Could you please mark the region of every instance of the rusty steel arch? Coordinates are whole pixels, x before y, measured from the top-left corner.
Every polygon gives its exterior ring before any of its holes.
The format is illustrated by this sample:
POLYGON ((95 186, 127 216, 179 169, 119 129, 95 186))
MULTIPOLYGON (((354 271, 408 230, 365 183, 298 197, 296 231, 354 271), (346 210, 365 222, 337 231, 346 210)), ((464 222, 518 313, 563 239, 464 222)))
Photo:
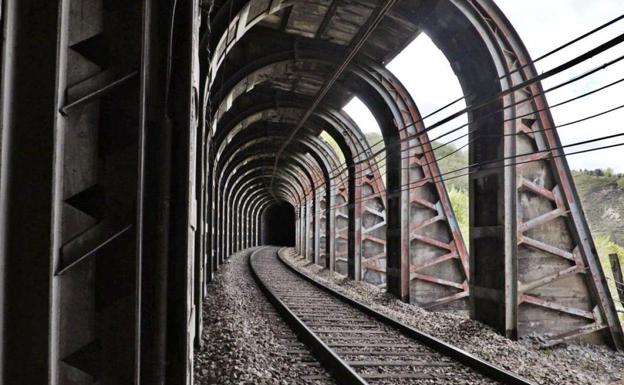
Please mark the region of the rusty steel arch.
MULTIPOLYGON (((352 134, 359 131, 354 123, 343 113, 336 112, 332 113, 325 113, 322 117, 325 122, 332 123, 326 128, 339 144, 343 143, 342 148, 343 153, 355 153, 359 156, 366 154, 368 147, 363 137, 355 138, 352 134)), ((359 236, 360 231, 355 229, 356 223, 352 222, 345 226, 339 228, 336 235, 338 239, 345 241, 346 245, 337 251, 338 257, 347 256, 346 261, 353 261, 349 270, 351 275, 355 277, 360 270, 357 266, 359 259, 354 256, 359 254, 359 246, 356 240, 348 237, 346 232, 351 231, 359 236), (348 226, 355 230, 348 230, 348 226)), ((239 123, 235 126, 242 128, 252 126, 248 121, 254 122, 258 120, 271 118, 280 115, 273 112, 275 110, 270 104, 258 104, 253 108, 237 115, 243 123, 239 123)), ((353 173, 360 176, 364 174, 360 167, 361 163, 357 160, 354 161, 355 167, 353 173)), ((237 134, 238 128, 228 130, 228 139, 237 134)), ((381 179, 378 174, 378 170, 373 166, 373 172, 377 173, 374 179, 378 181, 381 179)), ((360 202, 359 198, 352 196, 350 198, 352 202, 360 202)), ((344 213, 339 213, 338 218, 346 214, 344 213)), ((347 218, 352 218, 356 215, 353 214, 347 218)), ((348 155, 347 162, 350 162, 348 155)), ((379 184, 375 187, 379 188, 379 184)))
MULTIPOLYGON (((314 179, 317 181, 317 192, 325 185, 325 199, 330 198, 331 189, 334 184, 328 173, 331 167, 326 160, 334 157, 327 145, 316 137, 300 138, 298 144, 313 157, 318 164, 322 164, 319 170, 323 173, 322 177, 317 173, 314 179), (321 148, 322 154, 317 152, 317 146, 321 148)), ((251 141, 270 140, 274 138, 285 138, 283 133, 277 131, 272 131, 260 132, 256 130, 246 137, 247 143, 251 141)), ((317 256, 321 246, 321 242, 322 238, 331 239, 331 237, 327 238, 325 234, 328 223, 317 223, 322 221, 316 221, 315 226, 314 237, 315 253, 312 254, 317 256)), ((316 201, 322 202, 316 206, 318 211, 325 202, 317 196, 316 201)), ((335 167, 338 162, 334 159, 332 162, 335 167)), ((325 241, 325 248, 329 250, 332 246, 327 246, 325 241)), ((315 214, 315 218, 321 215, 315 214)), ((317 264, 319 261, 315 261, 317 264)))
MULTIPOLYGON (((425 184, 413 185, 414 189, 409 192, 403 192, 410 197, 401 201, 409 201, 410 207, 401 208, 407 213, 411 211, 421 211, 423 218, 414 223, 414 214, 402 215, 403 221, 401 228, 415 227, 415 232, 402 236, 410 241, 400 243, 405 246, 401 249, 400 255, 415 254, 409 264, 412 280, 433 286, 442 286, 450 289, 431 293, 414 287, 416 302, 425 306, 437 306, 459 300, 465 300, 468 295, 468 256, 444 185, 427 137, 424 133, 418 138, 421 142, 421 150, 413 150, 403 162, 402 168, 412 169, 411 173, 424 176, 425 184), (454 278, 448 278, 449 267, 444 265, 441 269, 446 277, 439 277, 441 272, 424 274, 419 271, 457 259, 459 263, 454 278), (435 181, 435 192, 425 191, 431 180, 435 181), (448 227, 433 230, 432 227, 439 227, 440 221, 448 222, 448 227), (429 212, 436 213, 432 217, 429 212)), ((309 48, 281 52, 263 57, 250 63, 234 75, 238 83, 226 86, 231 89, 215 112, 215 122, 224 115, 238 97, 254 89, 260 84, 271 80, 270 73, 283 73, 289 68, 298 70, 319 71, 319 63, 324 63, 327 69, 337 55, 327 54, 333 50, 320 51, 309 48), (304 67, 311 62, 313 67, 304 67)), ((348 71, 366 82, 370 92, 377 92, 382 100, 377 102, 389 105, 393 115, 393 120, 384 126, 395 126, 400 135, 402 148, 410 147, 405 138, 425 131, 415 104, 405 89, 395 77, 385 68, 369 63, 356 62, 348 71)), ((385 219, 375 207, 366 207, 369 213, 385 219)), ((369 256, 369 260, 385 259, 385 253, 377 253, 369 256)), ((386 242, 376 237, 368 237, 380 244, 386 242)), ((375 230, 379 223, 383 225, 385 221, 378 222, 368 228, 375 230)), ((384 191, 375 192, 373 187, 373 194, 378 193, 384 202, 384 191)), ((368 266, 374 269, 380 269, 373 263, 368 266)), ((366 99, 366 93, 362 92, 361 98, 366 99)), ((401 282, 407 282, 407 278, 402 278, 401 282)), ((405 184, 399 181, 398 186, 405 184)))
MULTIPOLYGON (((558 148, 559 141, 539 82, 528 82, 537 75, 526 49, 512 26, 491 0, 456 0, 445 2, 427 0, 420 2, 418 28, 427 33, 447 57, 461 84, 470 107, 472 140, 477 144, 470 149, 471 164, 515 156, 529 150, 545 151, 543 158, 524 157, 534 162, 529 166, 514 166, 508 162, 471 170, 471 248, 469 268, 462 266, 469 275, 471 316, 489 324, 508 336, 550 333, 552 343, 597 332, 615 347, 621 348, 624 343, 621 329, 595 250, 566 162, 558 148), (503 274, 496 275, 487 273, 493 266, 503 274), (573 299, 567 294, 570 290, 582 293, 573 299), (529 119, 513 118, 533 112, 529 119), (541 231, 547 225, 551 231, 541 231)), ((207 45, 213 48, 211 79, 224 69, 219 65, 239 42, 250 38, 252 27, 279 9, 299 2, 272 1, 264 6, 262 1, 228 2, 236 17, 226 21, 220 11, 217 26, 207 45)), ((409 275, 411 262, 405 257, 411 241, 408 222, 389 213, 389 227, 403 233, 397 246, 395 239, 389 239, 389 252, 404 259, 392 259, 389 290, 405 299, 409 294, 409 275)), ((410 106, 410 100, 398 94, 399 105, 410 106)), ((414 200, 409 196, 402 200, 404 208, 414 200)), ((371 110, 389 108, 372 102, 371 110)), ((397 162, 391 167, 396 170, 403 168, 397 162)), ((409 175, 404 175, 398 180, 409 180, 409 175)), ((430 211, 439 214, 439 210, 429 207, 430 211)), ((409 159, 419 154, 407 154, 409 159)), ((411 174, 414 167, 408 165, 411 174)))
MULTIPOLYGON (((226 248, 226 254, 232 250, 233 246, 233 208, 230 201, 231 193, 229 190, 229 181, 235 176, 237 171, 234 169, 232 174, 228 175, 227 179, 223 182, 224 186, 224 210, 223 214, 229 226, 228 230, 229 236, 226 232, 225 244, 226 248)), ((284 175, 279 176, 285 180, 295 181, 297 183, 292 183, 293 187, 295 187, 296 192, 299 199, 304 199, 305 193, 307 189, 305 184, 301 182, 310 176, 302 166, 294 170, 286 167, 282 170, 284 175), (298 175, 297 171, 301 172, 298 175)), ((255 157, 261 157, 258 155, 246 155, 250 158, 255 157)), ((247 166, 245 163, 243 167, 247 166)))

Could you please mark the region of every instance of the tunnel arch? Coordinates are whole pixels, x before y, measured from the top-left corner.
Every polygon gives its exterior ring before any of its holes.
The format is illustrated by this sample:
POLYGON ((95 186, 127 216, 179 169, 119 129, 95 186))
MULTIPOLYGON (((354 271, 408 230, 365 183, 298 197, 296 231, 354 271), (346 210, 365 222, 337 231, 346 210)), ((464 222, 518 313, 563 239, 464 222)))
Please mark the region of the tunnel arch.
MULTIPOLYGON (((364 84, 359 86, 360 89, 367 86, 371 89, 368 94, 375 92, 380 95, 377 99, 366 97, 373 104, 395 106, 386 113, 377 108, 378 116, 384 116, 387 123, 382 125, 386 129, 384 134, 386 141, 399 141, 404 148, 407 140, 397 138, 396 129, 408 131, 400 134, 402 138, 416 133, 412 127, 416 126, 418 131, 425 131, 414 103, 402 85, 387 69, 369 64, 367 67, 360 63, 356 63, 363 68, 353 67, 349 70, 360 78, 364 84), (411 111, 411 121, 402 115, 401 111, 411 111), (387 127, 394 127, 395 135, 388 138, 391 133, 387 127)), ((273 65, 277 67, 274 72, 279 73, 289 64, 300 69, 303 63, 331 63, 330 57, 334 57, 325 51, 303 50, 299 49, 295 51, 287 51, 261 57, 257 62, 251 62, 233 77, 240 80, 237 84, 224 86, 233 88, 216 111, 216 119, 222 117, 236 102, 239 97, 256 89, 259 83, 269 80, 268 73, 273 65), (296 55, 296 59, 289 59, 296 55)), ((468 294, 467 280, 468 270, 468 257, 442 180, 435 182, 437 195, 441 198, 444 216, 451 224, 448 233, 452 234, 450 253, 438 255, 438 262, 443 263, 456 253, 460 255, 461 267, 455 280, 460 281, 452 285, 449 293, 445 295, 435 294, 433 298, 430 294, 425 296, 425 303, 437 305, 456 300, 465 300, 468 294), (459 287, 460 293, 456 292, 459 287)), ((425 135, 421 139, 427 165, 428 173, 434 177, 440 174, 425 135)), ((418 275, 417 269, 430 267, 430 263, 425 261, 431 257, 422 256, 420 261, 417 259, 413 261, 416 271, 416 277, 425 281, 431 281, 438 286, 441 281, 431 276, 418 275)), ((428 237, 419 249, 437 248, 438 244, 428 237)), ((377 252, 368 257, 372 260, 384 259, 385 255, 377 252)), ((404 184, 395 178, 388 187, 399 186, 404 184)), ((418 166, 414 164, 406 163, 407 159, 403 159, 403 168, 418 166)), ((377 237, 368 237, 382 245, 384 240, 377 237)), ((400 255, 406 255, 411 252, 402 248, 400 255)), ((422 204, 418 197, 411 197, 412 201, 422 204)), ((435 209, 429 204, 424 210, 435 209)), ((370 156, 370 152, 358 152, 361 154, 370 156)), ((414 237, 410 242, 419 242, 418 238, 414 237)), ((377 190, 384 191, 383 187, 375 186, 377 190)), ((360 143, 365 141, 360 132, 360 143)), ((315 67, 307 70, 319 70, 315 67)), ((400 186, 394 189, 401 190, 400 186)))
POLYGON ((293 206, 284 202, 275 202, 263 209, 263 229, 262 227, 263 236, 262 245, 295 246, 295 235, 294 231, 295 227, 295 210, 293 206), (284 235, 280 230, 285 231, 286 227, 292 231, 284 235), (289 227, 284 224, 293 224, 289 227))
MULTIPOLYGON (((471 210, 480 217, 471 217, 471 249, 469 261, 442 182, 434 184, 435 196, 442 201, 442 209, 432 206, 417 195, 401 191, 405 181, 414 188, 410 176, 417 180, 423 176, 435 180, 440 173, 434 159, 405 164, 405 159, 419 158, 407 145, 398 153, 387 154, 391 177, 386 193, 391 201, 399 191, 405 193, 399 201, 409 215, 401 216, 394 202, 388 202, 388 232, 394 235, 388 239, 388 290, 405 300, 411 297, 422 305, 436 307, 460 300, 466 305, 469 294, 472 317, 489 323, 510 337, 540 329, 560 330, 566 339, 564 330, 610 330, 610 339, 621 340, 612 304, 605 292, 601 269, 597 264, 593 246, 565 160, 558 151, 559 143, 539 82, 527 82, 537 76, 524 45, 502 13, 491 0, 459 0, 444 2, 418 1, 418 12, 404 12, 410 8, 410 2, 400 2, 393 16, 407 21, 397 36, 409 36, 423 30, 448 59, 464 91, 471 120, 470 131, 480 133, 471 135, 470 163, 480 163, 516 155, 519 148, 536 148, 549 151, 551 156, 532 160, 540 165, 535 169, 516 167, 487 167, 471 170, 471 210), (460 255, 457 267, 464 282, 450 282, 418 271, 429 267, 429 257, 419 260, 424 254, 412 250, 415 244, 426 248, 442 246, 434 238, 422 240, 424 236, 410 233, 412 210, 434 213, 422 223, 441 217, 448 218, 451 241, 447 254, 434 254, 440 261, 460 255), (527 274, 515 270, 517 265, 530 266, 540 260, 548 260, 549 268, 562 278, 576 275, 576 287, 585 293, 585 299, 565 308, 556 306, 566 317, 565 326, 540 320, 541 315, 551 312, 558 300, 566 302, 564 293, 551 303, 541 298, 554 289, 552 283, 561 279, 527 274), (576 269, 560 270, 560 257, 569 252, 553 244, 553 239, 534 238, 534 229, 547 222, 556 227, 582 259, 575 259, 576 269), (494 260, 485 251, 493 247, 506 257, 503 263, 509 273, 505 277, 505 285, 492 281, 483 273, 494 260), (458 291, 432 297, 416 284, 409 283, 414 277, 419 281, 453 287, 458 291), (546 173, 555 189, 547 191, 531 182, 535 172, 546 173), (501 292, 496 318, 484 310, 491 304, 493 292, 501 292), (591 317, 587 312, 593 306, 599 309, 608 326, 604 326, 599 317, 591 317), (536 196, 539 201, 539 210, 521 203, 536 196), (534 119, 514 120, 513 116, 525 114, 535 110, 534 119), (583 279, 581 265, 592 270, 591 279, 583 279), (492 228, 507 229, 494 235, 492 228)), ((226 1, 236 16, 228 22, 222 7, 218 12, 215 31, 204 43, 215 53, 210 59, 207 84, 220 77, 233 89, 250 80, 237 71, 245 65, 221 66, 227 61, 250 63, 255 55, 259 57, 279 56, 280 45, 268 46, 261 41, 268 36, 285 36, 261 22, 264 17, 276 14, 286 7, 301 6, 299 2, 276 1, 263 9, 261 2, 226 1), (251 56, 240 55, 243 45, 247 55, 251 45, 257 46, 251 56), (255 7, 251 24, 246 22, 252 3, 255 7)), ((362 92, 362 82, 342 83, 336 87, 338 95, 357 93, 375 115, 382 129, 419 126, 420 118, 415 105, 400 83, 383 84, 391 77, 379 63, 390 58, 397 47, 383 49, 376 45, 365 48, 367 58, 353 63, 349 70, 353 76, 369 80, 366 86, 378 92, 362 92)), ((327 43, 327 39, 309 39, 291 31, 286 37, 298 36, 289 43, 293 48, 280 64, 265 58, 264 64, 278 68, 297 67, 306 73, 305 63, 320 59, 316 54, 306 55, 304 47, 341 48, 327 43)), ((255 83, 238 95, 225 96, 223 88, 212 93, 216 100, 230 104, 244 93, 251 92, 249 99, 269 100, 261 94, 273 88, 279 90, 272 97, 278 105, 297 91, 280 89, 274 85, 260 87, 255 83)), ((428 138, 417 133, 429 129, 421 126, 414 132, 385 135, 386 146, 401 146, 413 137, 422 138, 420 145, 428 155, 428 138)), ((223 116, 220 105, 212 122, 216 124, 223 116)), ((377 43, 388 37, 383 31, 376 38, 377 43)), ((330 105, 340 99, 330 95, 330 105)), ((347 41, 336 44, 345 47, 347 41)))
POLYGON ((2 0, 3 37, 0 181, 0 377, 7 383, 133 383, 185 385, 193 382, 193 348, 202 345, 203 301, 213 294, 211 282, 233 252, 261 245, 262 214, 278 200, 295 208, 295 251, 330 270, 346 272, 347 278, 374 281, 395 297, 432 310, 468 308, 471 316, 510 338, 537 336, 551 345, 579 339, 624 349, 624 336, 540 81, 621 40, 614 39, 548 73, 538 74, 517 32, 492 0, 192 0, 186 1, 2 0), (448 60, 461 85, 470 121, 470 252, 465 255, 433 159, 427 159, 428 132, 448 120, 421 126, 418 108, 403 87, 384 66, 415 37, 424 31, 448 60), (361 130, 341 111, 347 101, 356 96, 366 104, 383 130, 390 177, 387 187, 377 182, 380 171, 366 159, 371 154, 361 130), (298 124, 319 101, 311 120, 298 124), (332 143, 322 141, 326 131, 332 143))

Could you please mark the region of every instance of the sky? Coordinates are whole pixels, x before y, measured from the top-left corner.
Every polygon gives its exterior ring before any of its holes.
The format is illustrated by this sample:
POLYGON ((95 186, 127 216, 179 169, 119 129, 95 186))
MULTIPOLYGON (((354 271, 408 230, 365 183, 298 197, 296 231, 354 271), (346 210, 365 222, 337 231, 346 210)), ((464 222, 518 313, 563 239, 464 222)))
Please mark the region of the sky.
MULTIPOLYGON (((624 13, 624 0, 495 0, 517 31, 533 59, 549 51, 607 22, 624 13)), ((403 83, 411 94, 423 117, 462 95, 459 83, 443 54, 425 34, 421 34, 387 66, 403 83)), ((551 110, 557 126, 584 118, 624 104, 624 82, 597 93, 551 110)), ((557 131, 564 145, 595 138, 624 132, 624 107, 606 115, 583 122, 562 127, 557 131)), ((578 96, 624 77, 624 60, 584 79, 555 91, 547 93, 546 97, 550 105, 578 96)), ((541 73, 567 61, 619 35, 624 33, 624 19, 608 28, 554 55, 536 63, 537 71, 541 73)), ((611 168, 617 172, 624 172, 624 146, 569 156, 568 163, 572 169, 611 168)), ((556 85, 624 55, 624 43, 543 82, 545 89, 556 85)), ((354 99, 344 108, 365 132, 379 132, 379 127, 372 114, 360 100, 354 99)), ((440 135, 467 122, 464 115, 430 132, 430 139, 434 139, 440 135)), ((567 147, 566 153, 612 144, 624 143, 624 136, 582 146, 567 147)), ((462 100, 451 108, 426 120, 425 124, 430 125, 456 111, 466 107, 462 100)), ((448 142, 468 132, 464 129, 439 140, 448 142)), ((458 146, 467 145, 464 138, 453 142, 458 146)))

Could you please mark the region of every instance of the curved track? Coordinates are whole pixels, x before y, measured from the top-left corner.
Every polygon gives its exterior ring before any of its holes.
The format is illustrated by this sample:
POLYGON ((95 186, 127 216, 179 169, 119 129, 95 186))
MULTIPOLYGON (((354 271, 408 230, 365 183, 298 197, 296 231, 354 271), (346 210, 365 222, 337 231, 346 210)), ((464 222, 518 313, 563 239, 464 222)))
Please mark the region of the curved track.
POLYGON ((300 339, 308 345, 320 361, 334 376, 340 384, 489 384, 495 383, 514 384, 530 384, 532 383, 512 373, 492 365, 468 353, 379 313, 363 304, 348 298, 298 272, 282 261, 277 248, 268 247, 257 250, 251 254, 249 261, 252 273, 256 281, 283 318, 288 322, 300 339))

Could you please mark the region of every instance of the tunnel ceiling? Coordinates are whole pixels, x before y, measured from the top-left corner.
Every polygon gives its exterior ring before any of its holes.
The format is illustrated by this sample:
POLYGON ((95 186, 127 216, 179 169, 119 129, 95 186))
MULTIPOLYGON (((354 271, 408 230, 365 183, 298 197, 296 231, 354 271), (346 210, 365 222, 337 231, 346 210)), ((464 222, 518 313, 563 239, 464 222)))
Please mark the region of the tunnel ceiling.
MULTIPOLYGON (((237 147, 259 136, 270 136, 255 148, 258 152, 275 153, 290 133, 345 54, 348 46, 361 35, 368 20, 384 4, 377 1, 264 1, 249 2, 243 1, 216 1, 212 7, 210 35, 203 40, 208 52, 211 65, 209 110, 217 148, 225 149, 231 143, 237 147), (241 28, 238 21, 243 18, 252 26, 244 34, 236 31, 241 28), (272 12, 271 7, 280 9, 272 12)), ((359 61, 383 64, 395 56, 419 34, 419 20, 427 15, 426 5, 419 1, 402 1, 395 5, 376 28, 359 52, 359 61)), ((346 73, 325 98, 319 111, 327 115, 338 115, 352 129, 359 132, 357 126, 340 110, 353 96, 368 86, 356 74, 346 73)), ((348 154, 348 145, 330 120, 314 116, 306 122, 300 137, 317 137, 321 131, 327 131, 348 154)), ((361 131, 355 140, 360 152, 370 153, 361 131)), ((270 170, 273 159, 269 157, 262 162, 260 168, 270 170)), ((292 151, 304 153, 309 149, 296 144, 292 151)), ((283 162, 292 162, 291 157, 285 157, 283 162)), ((335 155, 331 155, 332 162, 336 162, 335 155)), ((247 147, 247 154, 254 149, 247 147)))

